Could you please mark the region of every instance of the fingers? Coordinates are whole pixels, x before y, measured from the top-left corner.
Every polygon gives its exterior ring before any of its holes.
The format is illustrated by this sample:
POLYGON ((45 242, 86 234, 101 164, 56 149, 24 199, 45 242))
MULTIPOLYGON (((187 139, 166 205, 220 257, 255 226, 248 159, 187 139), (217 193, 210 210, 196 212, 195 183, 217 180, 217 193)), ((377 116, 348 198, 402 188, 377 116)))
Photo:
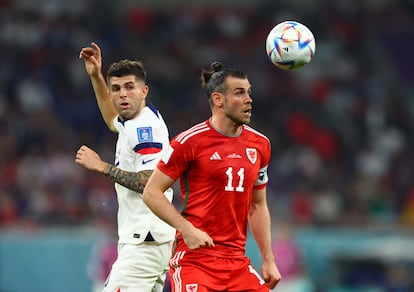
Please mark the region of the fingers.
POLYGON ((85 145, 83 145, 78 149, 84 151, 91 149, 85 145))
POLYGON ((194 241, 188 244, 188 247, 192 250, 194 250, 203 247, 215 247, 213 239, 206 234, 205 234, 204 238, 194 239, 194 241))
POLYGON ((201 235, 200 235, 198 247, 214 247, 214 242, 212 238, 206 233, 202 231, 201 230, 201 235))
POLYGON ((205 247, 214 247, 214 241, 213 243, 212 239, 208 240, 207 240, 197 246, 196 248, 205 247))
POLYGON ((278 270, 276 269, 277 270, 272 272, 270 271, 263 271, 263 278, 267 284, 270 289, 274 289, 281 279, 281 276, 278 270))
POLYGON ((78 150, 75 157, 75 161, 77 164, 81 164, 82 160, 83 154, 80 150, 78 150))
POLYGON ((271 289, 275 288, 280 279, 271 278, 267 283, 268 283, 268 287, 271 289))
POLYGON ((87 48, 82 48, 81 52, 80 50, 79 58, 86 59, 88 59, 94 56, 95 54, 95 53, 94 49, 90 47, 85 47, 87 48))
POLYGON ((205 246, 208 247, 214 247, 215 245, 213 239, 209 237, 209 240, 205 242, 205 246))
POLYGON ((78 149, 77 153, 83 153, 87 151, 90 151, 91 149, 85 145, 83 145, 78 149))
POLYGON ((88 59, 95 56, 100 56, 101 54, 101 50, 99 46, 94 42, 92 42, 90 47, 85 47, 81 49, 79 56, 79 58, 86 59, 88 59))
POLYGON ((75 161, 76 163, 80 163, 82 160, 84 156, 86 151, 90 150, 91 149, 84 145, 82 145, 78 150, 75 157, 75 161))
POLYGON ((100 56, 101 54, 101 50, 99 46, 94 42, 93 43, 92 41, 91 46, 100 56))

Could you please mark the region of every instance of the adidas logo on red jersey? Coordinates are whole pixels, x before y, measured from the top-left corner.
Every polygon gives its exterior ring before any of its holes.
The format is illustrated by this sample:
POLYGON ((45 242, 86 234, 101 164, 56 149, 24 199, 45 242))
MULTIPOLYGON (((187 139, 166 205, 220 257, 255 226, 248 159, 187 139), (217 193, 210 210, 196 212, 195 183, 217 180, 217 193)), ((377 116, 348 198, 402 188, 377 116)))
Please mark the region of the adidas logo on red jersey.
POLYGON ((215 152, 211 155, 210 160, 221 160, 221 158, 217 151, 215 152))

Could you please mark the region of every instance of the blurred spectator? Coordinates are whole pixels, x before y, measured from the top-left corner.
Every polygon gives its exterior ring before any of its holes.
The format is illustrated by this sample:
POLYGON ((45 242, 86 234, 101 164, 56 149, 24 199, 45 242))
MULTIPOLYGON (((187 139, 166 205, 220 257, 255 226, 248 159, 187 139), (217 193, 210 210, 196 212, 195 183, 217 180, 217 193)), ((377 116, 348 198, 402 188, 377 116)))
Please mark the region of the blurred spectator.
POLYGON ((412 277, 412 272, 410 272, 410 266, 405 263, 391 263, 387 265, 386 278, 386 287, 387 291, 394 292, 406 292, 413 291, 414 287, 414 281, 412 277))
POLYGON ((97 245, 95 245, 90 256, 87 267, 87 272, 89 277, 92 281, 92 292, 102 292, 104 287, 105 282, 117 257, 117 249, 118 245, 117 242, 118 240, 116 232, 116 227, 112 227, 115 231, 109 231, 106 238, 104 238, 98 241, 97 245))
POLYGON ((312 283, 306 272, 306 268, 300 251, 293 238, 290 230, 291 226, 282 223, 277 225, 275 229, 276 235, 273 241, 273 249, 276 261, 277 261, 280 272, 282 276, 282 279, 272 291, 306 292, 311 292, 315 290, 312 283))

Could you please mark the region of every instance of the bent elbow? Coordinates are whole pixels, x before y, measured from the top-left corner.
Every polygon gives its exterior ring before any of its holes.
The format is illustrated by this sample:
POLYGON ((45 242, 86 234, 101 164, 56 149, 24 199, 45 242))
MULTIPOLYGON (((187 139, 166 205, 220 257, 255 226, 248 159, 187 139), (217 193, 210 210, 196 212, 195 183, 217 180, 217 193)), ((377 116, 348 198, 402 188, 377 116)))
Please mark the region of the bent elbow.
POLYGON ((145 204, 148 204, 150 195, 148 192, 147 188, 145 187, 142 194, 142 199, 145 204))

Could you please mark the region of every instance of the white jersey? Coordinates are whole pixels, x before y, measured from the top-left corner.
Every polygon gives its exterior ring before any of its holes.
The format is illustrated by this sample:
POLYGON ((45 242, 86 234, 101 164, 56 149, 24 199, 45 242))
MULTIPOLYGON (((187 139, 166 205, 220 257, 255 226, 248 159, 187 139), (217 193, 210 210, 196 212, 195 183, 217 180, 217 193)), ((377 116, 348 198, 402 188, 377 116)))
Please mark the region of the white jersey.
MULTIPOLYGON (((169 135, 167 127, 161 115, 153 105, 149 104, 141 110, 138 116, 131 120, 121 121, 116 117, 113 123, 119 134, 116 148, 115 165, 121 169, 127 171, 137 172, 147 170, 154 170, 165 149, 169 144, 169 135)), ((117 193, 118 205, 118 227, 119 243, 136 244, 143 242, 149 231, 156 242, 162 243, 174 240, 175 229, 157 217, 145 204, 142 199, 142 194, 131 190, 121 185, 116 183, 115 188, 117 193)), ((172 189, 168 189, 165 193, 168 199, 172 202, 173 193, 172 189)))

